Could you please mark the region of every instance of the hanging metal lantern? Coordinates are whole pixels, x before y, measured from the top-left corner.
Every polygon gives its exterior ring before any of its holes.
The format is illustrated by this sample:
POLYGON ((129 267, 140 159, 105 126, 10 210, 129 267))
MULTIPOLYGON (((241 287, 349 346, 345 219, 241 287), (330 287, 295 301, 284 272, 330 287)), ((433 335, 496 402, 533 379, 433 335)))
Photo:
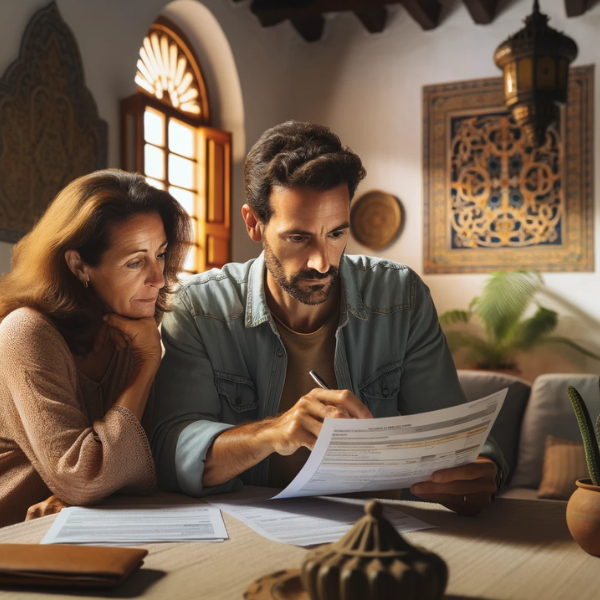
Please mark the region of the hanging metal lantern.
POLYGON ((494 60, 497 66, 503 70, 505 99, 506 105, 510 108, 517 123, 525 133, 528 140, 535 148, 543 144, 548 126, 558 118, 560 113, 560 104, 565 104, 567 100, 568 77, 569 65, 578 55, 578 46, 571 38, 548 26, 549 18, 540 12, 539 1, 535 0, 533 12, 525 21, 525 27, 509 38, 496 49, 494 60))

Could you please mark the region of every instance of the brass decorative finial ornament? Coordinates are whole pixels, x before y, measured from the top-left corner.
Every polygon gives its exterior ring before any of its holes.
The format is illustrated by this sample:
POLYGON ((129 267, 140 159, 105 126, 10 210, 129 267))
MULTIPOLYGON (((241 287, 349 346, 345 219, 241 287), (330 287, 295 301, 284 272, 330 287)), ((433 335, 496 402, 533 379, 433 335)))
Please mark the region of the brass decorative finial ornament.
POLYGON ((578 48, 574 40, 547 25, 550 18, 540 12, 539 0, 534 0, 533 12, 525 21, 525 27, 509 38, 496 49, 494 60, 497 66, 503 70, 505 101, 519 126, 524 132, 528 140, 534 147, 538 147, 544 143, 546 130, 560 115, 560 104, 565 104, 567 100, 568 77, 569 65, 577 58, 578 48))
POLYGON ((383 515, 383 507, 378 501, 370 501, 365 508, 365 515, 337 542, 319 547, 309 552, 303 563, 301 573, 302 583, 311 600, 420 600, 438 600, 443 597, 448 577, 447 565, 439 556, 411 545, 401 536, 383 515))

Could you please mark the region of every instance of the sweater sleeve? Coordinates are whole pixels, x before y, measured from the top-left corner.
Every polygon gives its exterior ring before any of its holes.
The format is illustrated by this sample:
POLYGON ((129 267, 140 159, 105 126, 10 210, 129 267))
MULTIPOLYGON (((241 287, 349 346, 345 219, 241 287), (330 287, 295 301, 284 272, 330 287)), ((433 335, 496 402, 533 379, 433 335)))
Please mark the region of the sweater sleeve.
POLYGON ((146 434, 136 417, 126 408, 119 406, 111 407, 101 419, 91 423, 78 397, 78 380, 74 362, 64 339, 56 329, 39 314, 27 309, 21 309, 5 318, 0 327, 0 376, 12 402, 11 411, 16 441, 50 490, 66 503, 77 505, 94 503, 117 491, 132 493, 150 493, 156 488, 154 467, 146 434))

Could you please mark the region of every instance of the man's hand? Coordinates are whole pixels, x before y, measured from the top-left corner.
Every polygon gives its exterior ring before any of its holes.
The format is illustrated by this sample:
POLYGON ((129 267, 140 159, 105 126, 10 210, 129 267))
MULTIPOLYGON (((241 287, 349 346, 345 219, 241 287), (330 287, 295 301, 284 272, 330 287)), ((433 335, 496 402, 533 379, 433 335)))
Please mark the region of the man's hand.
POLYGON ((422 499, 439 503, 460 514, 472 516, 480 513, 486 505, 491 504, 492 496, 496 491, 496 483, 497 467, 495 462, 485 457, 478 457, 474 463, 458 467, 437 471, 432 474, 431 481, 419 483, 410 487, 411 492, 422 499))
POLYGON ((53 494, 45 500, 39 503, 30 506, 27 512, 25 520, 27 521, 53 514, 57 514, 64 508, 70 507, 69 505, 63 502, 53 494))
POLYGON ((288 411, 270 421, 266 431, 272 451, 285 455, 293 454, 298 448, 304 446, 312 450, 323 424, 324 418, 372 418, 370 411, 354 394, 347 390, 325 390, 317 387, 303 397, 288 411))

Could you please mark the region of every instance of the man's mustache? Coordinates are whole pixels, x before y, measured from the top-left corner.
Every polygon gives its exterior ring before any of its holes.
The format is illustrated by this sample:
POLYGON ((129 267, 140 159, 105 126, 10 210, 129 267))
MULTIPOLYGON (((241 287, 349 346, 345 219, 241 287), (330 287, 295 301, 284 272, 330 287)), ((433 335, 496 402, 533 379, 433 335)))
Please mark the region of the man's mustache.
POLYGON ((322 273, 314 269, 310 269, 298 272, 294 275, 293 280, 295 282, 305 279, 314 280, 325 279, 330 276, 334 277, 338 275, 338 269, 333 266, 326 272, 322 273))

